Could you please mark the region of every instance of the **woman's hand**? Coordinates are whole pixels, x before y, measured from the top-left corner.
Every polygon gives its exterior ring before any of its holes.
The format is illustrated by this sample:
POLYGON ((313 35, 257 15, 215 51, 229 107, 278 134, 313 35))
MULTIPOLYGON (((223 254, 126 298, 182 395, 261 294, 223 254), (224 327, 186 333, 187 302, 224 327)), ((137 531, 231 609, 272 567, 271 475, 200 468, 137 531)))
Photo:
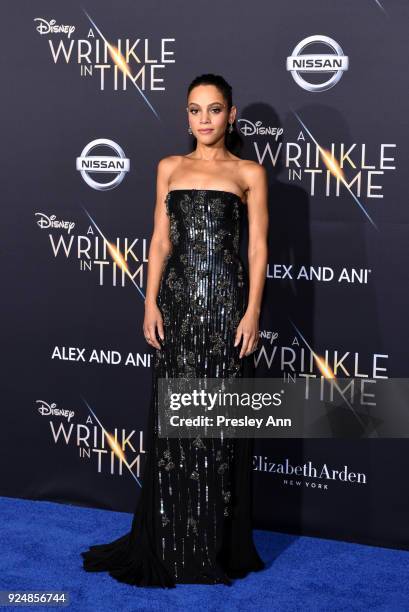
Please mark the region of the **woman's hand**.
POLYGON ((143 331, 145 339, 149 344, 158 349, 162 349, 157 339, 156 333, 156 329, 162 341, 164 340, 164 331, 162 314, 159 308, 156 303, 145 303, 145 313, 143 327, 143 331))
POLYGON ((241 359, 245 354, 245 356, 249 355, 256 350, 259 336, 259 315, 250 311, 246 311, 237 328, 234 346, 238 345, 242 337, 243 339, 242 345, 239 356, 241 359))

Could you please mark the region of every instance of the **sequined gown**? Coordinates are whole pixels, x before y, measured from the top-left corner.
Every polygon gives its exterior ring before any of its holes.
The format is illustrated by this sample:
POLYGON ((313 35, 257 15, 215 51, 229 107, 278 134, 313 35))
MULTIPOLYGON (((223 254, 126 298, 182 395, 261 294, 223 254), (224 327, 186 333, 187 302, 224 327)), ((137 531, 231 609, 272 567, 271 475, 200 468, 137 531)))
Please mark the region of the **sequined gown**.
POLYGON ((259 556, 253 542, 251 514, 252 442, 247 439, 223 438, 166 438, 158 436, 158 377, 227 377, 251 375, 250 361, 253 356, 239 358, 241 344, 234 348, 235 331, 246 309, 248 293, 248 279, 239 254, 241 220, 244 205, 238 196, 231 192, 215 190, 173 189, 166 195, 165 204, 170 223, 172 250, 164 265, 157 302, 163 316, 165 337, 160 349, 154 349, 151 402, 148 421, 147 457, 143 475, 143 486, 134 515, 130 532, 110 543, 91 546, 89 550, 81 553, 85 571, 106 571, 119 581, 134 585, 172 587, 179 583, 214 583, 232 584, 231 578, 243 577, 249 572, 263 569, 264 563, 259 556))

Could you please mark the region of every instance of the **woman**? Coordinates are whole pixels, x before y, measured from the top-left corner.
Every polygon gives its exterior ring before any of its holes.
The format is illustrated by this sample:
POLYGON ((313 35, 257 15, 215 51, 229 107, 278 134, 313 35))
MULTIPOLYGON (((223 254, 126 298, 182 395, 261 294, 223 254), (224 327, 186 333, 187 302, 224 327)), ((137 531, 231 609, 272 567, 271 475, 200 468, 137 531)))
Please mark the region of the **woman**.
POLYGON ((141 586, 173 587, 178 583, 232 583, 231 579, 265 567, 253 544, 251 520, 252 445, 250 440, 230 438, 166 438, 158 435, 158 378, 242 377, 257 345, 259 317, 267 263, 267 233, 268 229, 267 178, 264 167, 253 161, 240 159, 232 151, 239 136, 234 125, 237 109, 233 104, 231 88, 221 76, 207 74, 196 78, 188 87, 188 131, 196 137, 196 149, 186 156, 176 155, 162 159, 158 164, 155 221, 150 247, 143 331, 147 342, 155 349, 151 405, 149 415, 147 452, 142 491, 134 516, 131 531, 113 542, 94 546, 82 554, 86 571, 106 571, 119 581, 141 586), (239 255, 240 222, 247 201, 249 228, 249 283, 239 255))

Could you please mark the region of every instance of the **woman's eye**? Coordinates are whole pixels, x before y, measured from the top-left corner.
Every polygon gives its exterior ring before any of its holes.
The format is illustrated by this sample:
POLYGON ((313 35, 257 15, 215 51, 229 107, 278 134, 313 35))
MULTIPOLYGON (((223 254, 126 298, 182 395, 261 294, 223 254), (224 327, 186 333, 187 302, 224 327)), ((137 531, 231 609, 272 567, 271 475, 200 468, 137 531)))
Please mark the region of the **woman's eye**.
MULTIPOLYGON (((220 108, 212 108, 214 109, 210 109, 217 114, 218 114, 222 111, 221 110, 220 108)), ((192 109, 194 108, 190 109, 190 113, 195 114, 196 114, 198 109, 192 109)))

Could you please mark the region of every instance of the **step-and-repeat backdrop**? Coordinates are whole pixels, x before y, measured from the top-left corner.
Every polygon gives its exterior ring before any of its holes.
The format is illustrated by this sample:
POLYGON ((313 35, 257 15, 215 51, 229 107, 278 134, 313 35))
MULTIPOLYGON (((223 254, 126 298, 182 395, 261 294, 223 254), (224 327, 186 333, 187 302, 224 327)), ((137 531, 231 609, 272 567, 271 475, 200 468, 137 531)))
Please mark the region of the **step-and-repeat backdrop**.
MULTIPOLYGON (((0 495, 45 500, 133 512, 142 487, 153 354, 142 333, 149 242, 153 225, 157 163, 164 156, 192 151, 185 109, 187 86, 195 76, 210 72, 223 75, 233 88, 238 127, 244 142, 242 156, 262 163, 269 173, 270 248, 258 349, 254 356, 257 376, 336 379, 368 383, 367 392, 379 382, 408 376, 408 199, 407 33, 409 6, 406 0, 343 0, 332 4, 325 0, 209 2, 205 7, 184 2, 118 1, 14 3, 3 6, 2 169, 3 352, 2 435, 3 464, 0 495)), ((365 405, 365 419, 347 403, 328 411, 318 437, 256 440, 253 471, 255 527, 404 548, 409 547, 409 441, 405 415, 399 435, 380 435, 365 405)))

